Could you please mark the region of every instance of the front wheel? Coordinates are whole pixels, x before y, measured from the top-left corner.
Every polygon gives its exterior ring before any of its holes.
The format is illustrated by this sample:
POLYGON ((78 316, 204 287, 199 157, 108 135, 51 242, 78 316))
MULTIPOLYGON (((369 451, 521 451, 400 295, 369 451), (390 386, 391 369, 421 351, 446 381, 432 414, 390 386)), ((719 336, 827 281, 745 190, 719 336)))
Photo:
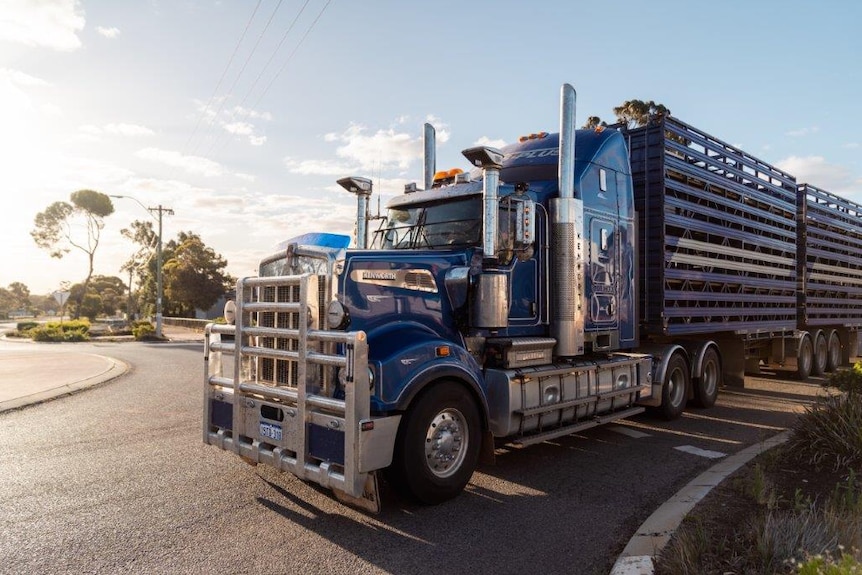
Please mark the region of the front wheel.
POLYGON ((481 439, 481 426, 479 413, 474 400, 465 386, 446 380, 423 391, 402 419, 402 424, 397 436, 393 460, 388 475, 397 489, 425 504, 438 504, 455 497, 464 489, 477 466, 481 439))

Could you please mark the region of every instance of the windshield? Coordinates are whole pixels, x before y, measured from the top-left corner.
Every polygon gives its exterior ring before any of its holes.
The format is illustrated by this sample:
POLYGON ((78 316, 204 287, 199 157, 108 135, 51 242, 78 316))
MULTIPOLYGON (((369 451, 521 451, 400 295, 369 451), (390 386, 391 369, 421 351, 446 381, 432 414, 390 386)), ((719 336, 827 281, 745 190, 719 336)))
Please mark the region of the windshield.
POLYGON ((482 225, 482 203, 480 195, 442 202, 404 206, 389 209, 386 219, 375 233, 374 245, 385 249, 409 249, 466 247, 478 245, 481 241, 482 225))

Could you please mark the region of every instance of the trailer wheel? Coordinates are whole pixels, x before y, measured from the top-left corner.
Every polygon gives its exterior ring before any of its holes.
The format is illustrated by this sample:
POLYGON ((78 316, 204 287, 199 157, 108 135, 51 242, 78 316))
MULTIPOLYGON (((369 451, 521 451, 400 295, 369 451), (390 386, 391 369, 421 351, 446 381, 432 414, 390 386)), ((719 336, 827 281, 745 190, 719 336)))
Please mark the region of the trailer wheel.
POLYGON ((395 488, 423 503, 431 505, 441 503, 458 495, 465 487, 477 466, 481 441, 480 416, 474 400, 463 386, 450 381, 444 381, 425 390, 415 401, 403 418, 396 440, 393 463, 387 473, 395 488))
POLYGON ((690 371, 685 358, 679 353, 674 353, 669 360, 662 388, 662 401, 659 412, 663 418, 669 421, 676 419, 682 414, 687 398, 690 381, 690 371))
POLYGON ((797 377, 801 380, 806 380, 811 373, 813 361, 813 345, 809 334, 804 334, 800 340, 797 352, 797 377))
POLYGON ((711 407, 715 404, 722 379, 722 372, 720 356, 714 347, 709 347, 704 353, 702 361, 702 370, 697 380, 693 382, 694 404, 702 408, 707 408, 711 407))
POLYGON ((822 332, 818 332, 815 338, 814 345, 814 359, 811 370, 811 374, 815 376, 820 376, 825 372, 828 359, 828 346, 826 338, 822 332))
POLYGON ((831 331, 828 340, 828 350, 826 368, 827 372, 833 372, 837 370, 841 364, 842 358, 841 342, 837 332, 835 331, 831 331))

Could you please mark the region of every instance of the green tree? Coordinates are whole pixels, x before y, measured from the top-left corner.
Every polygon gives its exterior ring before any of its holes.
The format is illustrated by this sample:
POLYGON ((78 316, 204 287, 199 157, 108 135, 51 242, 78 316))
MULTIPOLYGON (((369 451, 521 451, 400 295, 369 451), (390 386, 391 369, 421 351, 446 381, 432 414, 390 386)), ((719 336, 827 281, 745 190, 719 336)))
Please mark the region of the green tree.
POLYGON ((14 282, 8 285, 8 289, 15 300, 15 306, 19 309, 28 309, 31 307, 30 292, 28 287, 24 284, 20 282, 14 282))
POLYGON ((112 316, 125 307, 126 303, 125 297, 126 287, 123 281, 119 277, 113 276, 94 275, 86 288, 83 283, 73 285, 70 290, 71 294, 70 298, 73 302, 70 308, 72 314, 86 317, 93 321, 99 316, 112 316))
POLYGON ((8 317, 9 312, 20 310, 31 310, 32 306, 29 288, 24 284, 20 282, 13 282, 6 288, 0 288, 0 316, 4 317, 8 317))
POLYGON ((601 118, 597 116, 589 116, 583 126, 583 129, 594 129, 600 126, 605 127, 607 126, 607 123, 601 120, 601 118))
POLYGON ((193 316, 196 309, 206 310, 213 306, 224 293, 229 290, 234 280, 225 270, 228 262, 213 250, 205 245, 200 236, 191 232, 180 232, 177 241, 170 241, 165 251, 169 255, 163 267, 163 279, 167 298, 172 309, 182 316, 193 316))
MULTIPOLYGON (((114 209, 111 199, 105 194, 91 190, 79 190, 71 194, 69 202, 55 202, 35 217, 35 227, 31 234, 38 247, 49 251, 51 257, 62 258, 74 248, 86 253, 88 260, 88 273, 83 283, 84 288, 80 293, 81 298, 85 295, 91 278, 93 274, 95 254, 99 244, 101 231, 104 227, 104 218, 112 214, 114 209)), ((76 307, 80 308, 83 299, 78 299, 76 307)))
POLYGON ((150 314, 154 313, 156 293, 156 256, 158 237, 151 221, 144 221, 136 220, 131 223, 130 227, 121 230, 122 235, 137 245, 137 249, 123 265, 120 270, 131 274, 128 288, 131 295, 133 278, 137 280, 138 289, 130 313, 134 313, 138 310, 150 314))
POLYGON ((671 115, 671 111, 662 104, 656 104, 653 100, 645 101, 635 99, 626 101, 619 106, 612 109, 619 123, 625 123, 628 128, 640 127, 648 125, 653 120, 666 115, 671 115))

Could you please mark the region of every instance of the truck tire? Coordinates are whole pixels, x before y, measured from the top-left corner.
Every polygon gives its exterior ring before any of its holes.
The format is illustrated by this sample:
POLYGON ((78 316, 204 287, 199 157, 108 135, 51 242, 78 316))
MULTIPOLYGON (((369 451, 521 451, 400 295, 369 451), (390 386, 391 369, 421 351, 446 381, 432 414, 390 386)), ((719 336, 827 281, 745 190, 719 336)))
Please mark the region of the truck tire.
POLYGON ((826 370, 829 372, 833 372, 837 370, 841 364, 842 360, 842 352, 840 339, 837 332, 833 330, 830 333, 828 339, 828 348, 826 370))
POLYGON ((799 342, 797 353, 797 379, 804 381, 811 375, 811 371, 813 362, 813 346, 810 335, 806 333, 802 337, 799 342))
POLYGON ((402 418, 402 423, 397 435, 392 464, 387 473, 388 478, 398 490, 422 503, 430 505, 438 504, 453 498, 462 492, 477 466, 481 443, 481 425, 479 413, 475 402, 465 387, 451 381, 443 381, 424 390, 402 418))
POLYGON ((722 379, 722 373, 721 362, 719 354, 714 347, 708 347, 704 353, 701 371, 696 381, 693 382, 693 393, 694 397, 693 402, 696 406, 703 408, 707 408, 711 407, 715 404, 722 379))
POLYGON ((664 419, 670 421, 680 417, 686 404, 690 382, 690 370, 684 356, 679 353, 674 353, 669 360, 662 388, 662 401, 658 412, 664 419))
POLYGON ((821 376, 826 370, 828 358, 828 346, 826 338, 823 332, 817 332, 814 342, 814 359, 811 370, 811 374, 815 376, 821 376))

